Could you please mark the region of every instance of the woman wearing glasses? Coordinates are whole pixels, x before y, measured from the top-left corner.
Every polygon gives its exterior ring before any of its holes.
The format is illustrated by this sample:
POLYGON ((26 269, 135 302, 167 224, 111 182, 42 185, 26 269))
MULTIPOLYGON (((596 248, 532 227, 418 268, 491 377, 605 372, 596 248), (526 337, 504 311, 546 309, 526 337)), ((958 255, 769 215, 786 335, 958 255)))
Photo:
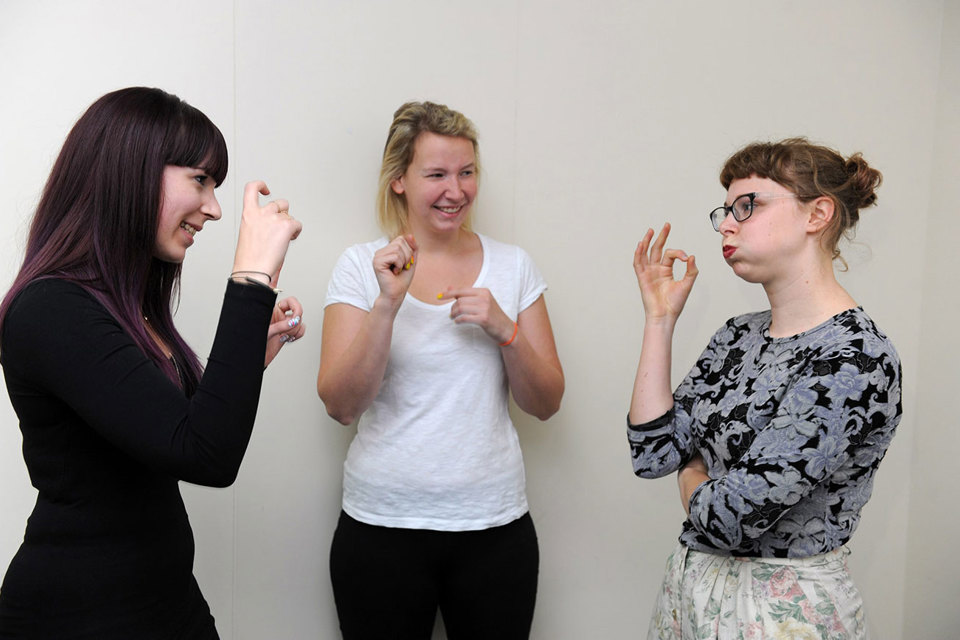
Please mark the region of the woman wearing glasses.
POLYGON ((837 241, 853 232, 861 209, 874 204, 881 175, 858 154, 845 159, 836 152, 799 138, 775 143, 754 143, 731 156, 719 176, 729 203, 710 212, 725 260, 741 279, 764 286, 771 309, 735 317, 721 326, 676 392, 670 393, 672 333, 698 273, 693 255, 664 247, 671 227, 665 225, 655 240, 650 229, 636 248, 634 263, 646 315, 642 348, 628 419, 628 435, 636 474, 647 479, 677 472, 682 503, 687 513, 677 549, 671 555, 649 630, 648 638, 866 637, 862 600, 846 569, 847 546, 872 488, 874 475, 901 417, 899 358, 892 344, 834 277, 833 262, 841 259, 837 241), (672 267, 677 260, 687 263, 684 276, 675 281, 672 267))

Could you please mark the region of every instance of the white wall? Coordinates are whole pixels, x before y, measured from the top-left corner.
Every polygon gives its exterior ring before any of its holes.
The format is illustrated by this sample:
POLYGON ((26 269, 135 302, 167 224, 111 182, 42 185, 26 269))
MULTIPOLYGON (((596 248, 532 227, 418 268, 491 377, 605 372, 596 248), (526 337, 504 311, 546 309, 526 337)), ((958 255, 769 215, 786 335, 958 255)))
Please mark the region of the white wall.
POLYGON ((920 275, 923 294, 919 317, 920 349, 916 380, 915 446, 910 464, 911 476, 909 520, 904 629, 926 629, 924 638, 955 638, 960 625, 960 580, 957 561, 953 558, 960 522, 952 474, 960 447, 960 421, 955 405, 959 377, 955 364, 960 358, 960 344, 955 319, 960 313, 960 296, 956 278, 960 257, 956 247, 960 232, 960 94, 960 1, 945 4, 941 43, 940 88, 936 118, 937 137, 934 148, 934 164, 928 181, 931 196, 926 237, 922 252, 923 270, 920 275))
MULTIPOLYGON (((852 545, 852 569, 863 591, 876 638, 934 638, 957 626, 956 516, 948 516, 958 442, 947 397, 956 384, 956 271, 957 203, 960 12, 956 2, 683 2, 504 0, 471 3, 422 0, 231 1, 7 0, 0 5, 0 63, 6 88, 0 104, 0 188, 7 197, 0 240, 0 289, 5 289, 18 267, 28 221, 55 155, 72 123, 98 95, 132 84, 161 86, 204 110, 222 128, 231 151, 231 175, 219 192, 225 218, 201 236, 186 262, 179 326, 201 355, 208 350, 230 261, 243 181, 262 177, 306 225, 285 265, 282 287, 304 302, 309 335, 285 351, 268 373, 258 423, 237 484, 226 491, 183 486, 197 539, 196 572, 225 639, 337 637, 326 558, 339 507, 340 465, 353 432, 327 418, 314 390, 325 285, 341 249, 376 235, 372 206, 380 153, 393 110, 407 99, 435 99, 465 112, 478 125, 485 171, 476 224, 480 231, 527 248, 551 284, 547 299, 568 381, 563 409, 546 424, 514 413, 526 457, 529 495, 541 542, 541 584, 533 637, 546 639, 619 638, 642 636, 667 555, 679 532, 682 513, 673 478, 644 482, 632 476, 623 424, 639 347, 642 312, 630 263, 634 245, 647 227, 674 222, 673 243, 697 254, 702 273, 679 329, 675 371, 678 381, 717 326, 730 315, 764 305, 762 293, 731 276, 705 215, 724 195, 715 177, 725 157, 748 140, 803 134, 848 152, 859 150, 886 175, 878 207, 867 212, 843 282, 899 346, 905 373, 905 415, 852 545)), ((35 497, 22 462, 16 419, 7 403, 0 402, 0 572, 15 551, 35 497)))

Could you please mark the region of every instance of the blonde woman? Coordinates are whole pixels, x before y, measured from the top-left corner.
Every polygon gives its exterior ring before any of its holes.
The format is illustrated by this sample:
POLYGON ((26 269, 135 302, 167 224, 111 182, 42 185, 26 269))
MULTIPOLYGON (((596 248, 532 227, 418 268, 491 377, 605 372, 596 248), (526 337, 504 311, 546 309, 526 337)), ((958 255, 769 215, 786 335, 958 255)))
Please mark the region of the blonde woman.
POLYGON ((536 535, 526 501, 523 463, 517 435, 508 412, 508 393, 521 409, 545 421, 558 410, 565 384, 543 295, 547 285, 525 251, 471 231, 469 221, 478 186, 477 135, 471 122, 460 113, 432 102, 411 102, 398 108, 388 135, 380 174, 378 213, 384 238, 349 248, 338 261, 328 288, 317 389, 330 415, 345 425, 360 420, 344 466, 343 509, 331 549, 331 575, 343 637, 430 638, 438 607, 450 638, 527 638, 535 604, 539 556, 536 535))

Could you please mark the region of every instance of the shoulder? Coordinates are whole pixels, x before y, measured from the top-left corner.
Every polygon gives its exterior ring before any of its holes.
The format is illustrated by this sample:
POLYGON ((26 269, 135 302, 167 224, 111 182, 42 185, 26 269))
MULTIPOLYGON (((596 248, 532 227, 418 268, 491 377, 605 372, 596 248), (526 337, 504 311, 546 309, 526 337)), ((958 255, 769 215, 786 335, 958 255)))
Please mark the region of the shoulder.
POLYGON ((514 260, 520 262, 532 262, 532 260, 527 252, 517 245, 503 242, 482 234, 475 232, 480 241, 484 251, 494 258, 508 260, 514 260))
POLYGON ((16 297, 9 307, 3 323, 2 347, 5 358, 21 349, 30 350, 35 345, 42 344, 52 351, 60 350, 90 333, 92 327, 96 327, 97 332, 112 332, 119 329, 118 323, 102 304, 87 290, 76 283, 54 278, 44 278, 29 283, 16 297))
POLYGON ((389 242, 384 236, 376 240, 348 247, 338 258, 328 283, 324 307, 336 303, 346 303, 369 310, 378 293, 378 287, 373 264, 374 254, 389 242))
POLYGON ((369 262, 377 251, 388 244, 389 240, 385 237, 381 237, 368 242, 356 244, 346 248, 341 255, 341 260, 346 259, 353 261, 364 261, 369 262))
POLYGON ((899 367, 899 356, 892 342, 879 328, 868 314, 859 306, 838 314, 807 337, 808 346, 827 358, 838 358, 861 362, 870 361, 886 361, 899 367))
POLYGON ((29 283, 16 297, 10 305, 4 324, 16 322, 17 318, 56 315, 80 311, 84 309, 107 312, 88 290, 73 282, 55 278, 42 278, 29 283))
POLYGON ((901 365, 899 357, 891 342, 876 326, 870 317, 859 306, 840 313, 816 329, 804 335, 799 345, 806 359, 805 376, 810 379, 808 386, 818 389, 821 394, 844 403, 852 401, 873 406, 884 406, 887 413, 898 416, 900 412, 901 365))
POLYGON ((477 233, 485 254, 484 261, 491 270, 503 274, 508 274, 512 277, 519 277, 521 281, 546 285, 544 279, 536 264, 528 253, 517 245, 501 242, 484 235, 477 233))
POLYGON ((345 249, 341 254, 336 263, 334 270, 334 276, 342 275, 346 272, 358 273, 363 273, 367 271, 372 271, 372 261, 374 256, 377 251, 386 245, 388 241, 384 236, 372 241, 353 245, 345 249))
POLYGON ((850 327, 852 333, 859 336, 864 343, 864 347, 870 353, 882 353, 895 360, 899 363, 899 355, 891 340, 876 324, 873 320, 861 307, 857 307, 845 315, 845 324, 850 327))

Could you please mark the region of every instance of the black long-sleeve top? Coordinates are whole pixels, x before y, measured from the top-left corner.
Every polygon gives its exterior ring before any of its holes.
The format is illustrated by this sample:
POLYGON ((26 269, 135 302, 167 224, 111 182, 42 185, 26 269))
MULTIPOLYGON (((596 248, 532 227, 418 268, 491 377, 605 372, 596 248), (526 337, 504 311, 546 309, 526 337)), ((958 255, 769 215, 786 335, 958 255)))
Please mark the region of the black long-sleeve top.
POLYGON ((30 283, 9 308, 0 338, 0 358, 10 399, 20 420, 24 459, 39 498, 26 526, 24 542, 10 564, 0 589, 0 637, 129 639, 217 638, 212 617, 193 576, 193 538, 177 481, 228 487, 235 479, 255 421, 262 378, 266 335, 276 294, 265 288, 228 283, 217 332, 204 374, 194 395, 189 398, 147 357, 105 308, 80 286, 53 278, 30 283))

